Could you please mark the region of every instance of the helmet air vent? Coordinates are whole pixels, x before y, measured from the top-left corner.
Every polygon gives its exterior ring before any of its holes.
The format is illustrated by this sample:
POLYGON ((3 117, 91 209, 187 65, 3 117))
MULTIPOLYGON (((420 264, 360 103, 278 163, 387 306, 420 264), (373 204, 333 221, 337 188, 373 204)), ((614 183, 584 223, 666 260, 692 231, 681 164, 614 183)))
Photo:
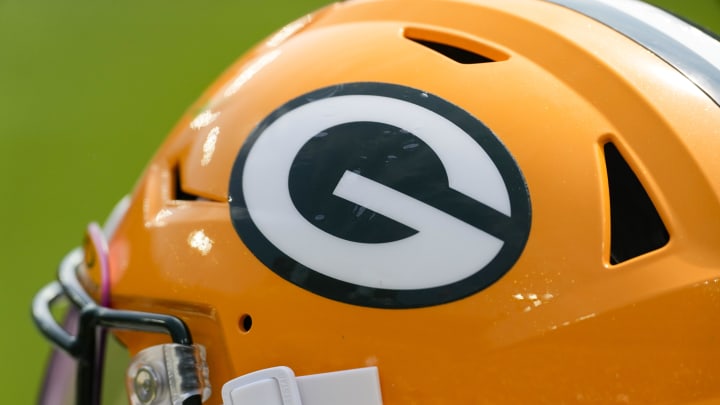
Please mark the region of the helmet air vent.
POLYGON ((611 264, 617 264, 660 248, 667 244, 669 240, 669 234, 656 208, 644 187, 627 162, 613 143, 605 143, 604 150, 609 192, 611 227, 610 255, 609 259, 611 264))
POLYGON ((508 55, 479 41, 452 33, 422 28, 406 28, 404 31, 404 37, 461 64, 474 64, 494 62, 508 59, 508 55))
POLYGON ((174 181, 174 200, 191 201, 195 201, 199 199, 198 196, 187 192, 183 190, 181 178, 181 171, 180 164, 177 164, 174 168, 172 176, 174 181))

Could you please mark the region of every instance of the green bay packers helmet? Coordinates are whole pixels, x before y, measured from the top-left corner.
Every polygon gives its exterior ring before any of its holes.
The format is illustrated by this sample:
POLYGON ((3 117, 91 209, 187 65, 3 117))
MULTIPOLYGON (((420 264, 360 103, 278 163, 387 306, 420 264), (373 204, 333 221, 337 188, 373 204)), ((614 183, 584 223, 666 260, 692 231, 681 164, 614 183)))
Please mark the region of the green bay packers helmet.
POLYGON ((38 327, 60 350, 54 352, 39 403, 98 404, 102 392, 124 384, 123 400, 133 404, 320 405, 558 403, 720 403, 720 55, 718 38, 662 10, 635 0, 358 0, 335 3, 286 26, 241 57, 183 117, 147 167, 136 188, 120 203, 104 226, 88 226, 84 244, 63 258, 58 279, 37 294, 32 310, 38 327), (50 310, 63 299, 70 302, 67 319, 58 322, 50 310), (110 344, 127 352, 119 375, 110 344))

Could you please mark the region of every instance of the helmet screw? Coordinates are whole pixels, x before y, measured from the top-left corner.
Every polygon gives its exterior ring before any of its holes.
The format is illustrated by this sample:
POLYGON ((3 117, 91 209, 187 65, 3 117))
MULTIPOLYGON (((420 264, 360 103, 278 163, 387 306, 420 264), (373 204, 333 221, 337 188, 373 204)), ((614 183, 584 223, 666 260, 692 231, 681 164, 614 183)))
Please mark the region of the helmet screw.
POLYGON ((134 390, 138 400, 143 404, 150 404, 156 399, 159 383, 158 379, 154 371, 151 367, 146 366, 139 369, 136 373, 134 379, 134 390))

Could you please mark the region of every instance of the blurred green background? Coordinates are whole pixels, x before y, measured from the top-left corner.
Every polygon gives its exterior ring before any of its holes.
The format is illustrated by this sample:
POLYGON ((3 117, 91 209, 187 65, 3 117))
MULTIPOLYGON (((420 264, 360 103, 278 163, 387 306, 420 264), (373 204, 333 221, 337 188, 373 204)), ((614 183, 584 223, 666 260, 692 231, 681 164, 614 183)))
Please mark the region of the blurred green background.
MULTIPOLYGON (((35 330, 28 312, 33 293, 55 276, 57 262, 65 252, 79 243, 88 221, 103 220, 116 201, 131 189, 141 170, 177 119, 211 81, 248 47, 286 23, 327 2, 323 0, 205 1, 197 0, 0 0, 0 201, 0 312, 3 322, 0 338, 0 397, 4 403, 33 404, 49 347, 35 330)), ((667 0, 655 2, 720 33, 720 0, 667 0)))

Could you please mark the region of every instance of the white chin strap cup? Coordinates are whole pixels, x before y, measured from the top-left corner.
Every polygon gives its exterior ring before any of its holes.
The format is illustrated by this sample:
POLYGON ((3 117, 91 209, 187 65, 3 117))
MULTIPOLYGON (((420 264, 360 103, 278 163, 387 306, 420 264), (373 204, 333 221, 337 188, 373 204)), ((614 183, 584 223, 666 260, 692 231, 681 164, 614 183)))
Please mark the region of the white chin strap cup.
POLYGON ((225 405, 382 405, 380 386, 377 367, 372 367, 296 377, 290 368, 282 366, 257 371, 234 379, 226 383, 222 388, 222 397, 225 405))

